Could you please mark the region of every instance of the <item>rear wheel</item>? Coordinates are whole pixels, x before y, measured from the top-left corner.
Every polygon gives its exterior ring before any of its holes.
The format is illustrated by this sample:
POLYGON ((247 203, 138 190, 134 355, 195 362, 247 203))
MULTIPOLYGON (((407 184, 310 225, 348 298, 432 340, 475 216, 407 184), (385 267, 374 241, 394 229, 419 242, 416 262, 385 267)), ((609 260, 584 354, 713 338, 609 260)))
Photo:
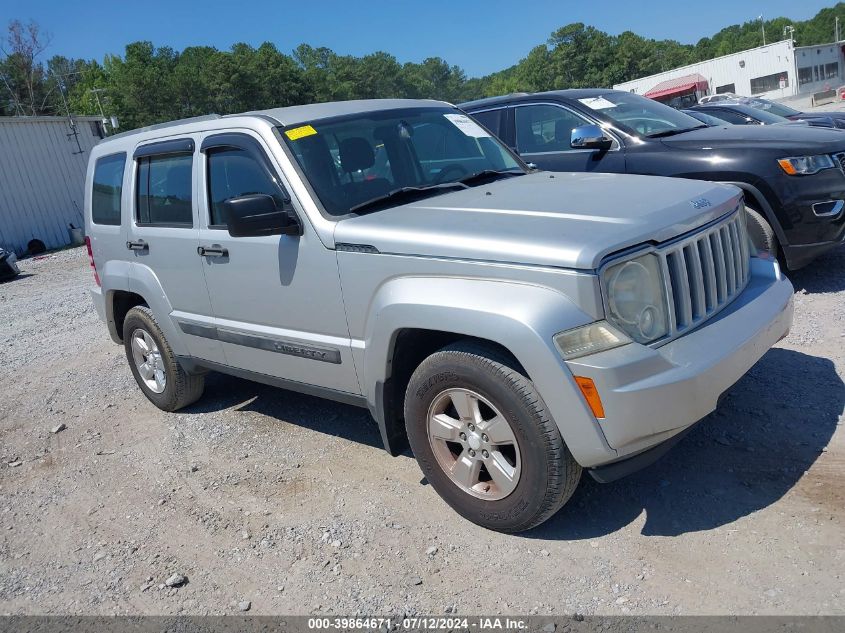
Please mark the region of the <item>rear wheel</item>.
POLYGON ((486 528, 504 532, 519 532, 538 525, 554 514, 571 496, 580 480, 581 468, 571 455, 538 392, 514 361, 490 347, 472 342, 459 342, 440 350, 423 361, 411 377, 406 394, 405 413, 409 442, 425 476, 440 496, 462 516, 486 528))
POLYGON ((204 387, 204 376, 187 374, 176 359, 151 310, 145 306, 137 306, 128 311, 124 320, 123 337, 126 355, 132 372, 139 386, 147 398, 160 409, 170 412, 178 410, 193 403, 201 397, 204 387))

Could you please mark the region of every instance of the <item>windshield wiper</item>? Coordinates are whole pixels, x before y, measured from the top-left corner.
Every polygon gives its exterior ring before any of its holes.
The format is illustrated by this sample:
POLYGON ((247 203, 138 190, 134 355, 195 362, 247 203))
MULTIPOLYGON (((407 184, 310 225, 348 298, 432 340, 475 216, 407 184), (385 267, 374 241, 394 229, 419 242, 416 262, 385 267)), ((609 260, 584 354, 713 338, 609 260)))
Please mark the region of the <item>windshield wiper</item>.
POLYGON ((522 171, 486 169, 462 178, 455 182, 469 186, 474 185, 486 180, 496 180, 503 177, 520 176, 526 173, 522 171))
POLYGON ((706 123, 695 127, 680 129, 672 129, 664 131, 646 135, 646 138, 658 138, 670 136, 687 132, 707 127, 706 123))
POLYGON ((448 182, 424 186, 409 186, 398 188, 350 207, 349 212, 358 212, 368 208, 377 206, 387 201, 398 200, 409 198, 421 198, 432 193, 436 194, 448 189, 465 189, 469 186, 460 182, 448 182))

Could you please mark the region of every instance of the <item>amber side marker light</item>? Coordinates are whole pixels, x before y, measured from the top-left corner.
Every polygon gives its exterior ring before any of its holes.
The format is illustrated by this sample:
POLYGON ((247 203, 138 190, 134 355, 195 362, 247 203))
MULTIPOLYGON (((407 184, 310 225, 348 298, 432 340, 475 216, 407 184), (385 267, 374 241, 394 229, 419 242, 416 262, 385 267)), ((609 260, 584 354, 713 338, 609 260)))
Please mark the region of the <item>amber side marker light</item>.
POLYGON ((782 169, 789 175, 796 175, 797 171, 790 160, 786 159, 779 159, 778 162, 782 169))
POLYGON ((574 376, 575 380, 594 416, 598 419, 603 419, 605 415, 601 399, 593 380, 590 378, 578 376, 574 376))

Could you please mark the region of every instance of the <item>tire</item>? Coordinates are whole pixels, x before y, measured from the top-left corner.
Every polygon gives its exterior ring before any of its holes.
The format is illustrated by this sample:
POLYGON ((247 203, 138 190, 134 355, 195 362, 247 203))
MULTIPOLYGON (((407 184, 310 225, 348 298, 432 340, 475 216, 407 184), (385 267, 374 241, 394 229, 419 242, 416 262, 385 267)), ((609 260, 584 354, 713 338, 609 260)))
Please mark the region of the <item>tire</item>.
POLYGON ((459 514, 482 527, 505 533, 520 532, 539 525, 558 511, 573 494, 580 479, 582 468, 571 455, 538 392, 514 360, 485 345, 468 340, 449 345, 425 359, 411 376, 405 399, 405 420, 410 445, 423 473, 436 492, 459 514), (478 413, 477 424, 469 425, 470 415, 461 416, 455 404, 457 398, 466 412, 478 413), (505 427, 488 423, 498 415, 505 420, 514 447, 509 446, 505 427), (445 424, 429 422, 430 418, 445 420, 445 424), (457 438, 453 443, 440 435, 457 438), (501 475, 509 470, 511 479, 501 475), (479 404, 473 408, 473 397, 479 404), (481 466, 469 467, 481 461, 481 466), (477 480, 477 486, 467 485, 477 480))
POLYGON ((183 408, 197 401, 201 397, 204 387, 204 375, 194 375, 186 373, 176 359, 151 310, 145 306, 136 306, 127 312, 123 327, 123 340, 128 363, 136 381, 146 397, 156 406, 164 411, 173 412, 183 408), (145 361, 154 356, 154 359, 144 363, 145 378, 142 374, 140 358, 143 354, 145 361), (163 383, 152 369, 153 365, 161 370, 164 378, 163 383), (132 343, 136 337, 141 338, 145 343, 132 343), (153 354, 145 354, 143 350, 145 345, 147 351, 153 354))
POLYGON ((778 253, 778 241, 771 226, 761 213, 747 205, 745 208, 746 213, 748 234, 753 244, 760 250, 770 253, 772 256, 777 257, 778 253))

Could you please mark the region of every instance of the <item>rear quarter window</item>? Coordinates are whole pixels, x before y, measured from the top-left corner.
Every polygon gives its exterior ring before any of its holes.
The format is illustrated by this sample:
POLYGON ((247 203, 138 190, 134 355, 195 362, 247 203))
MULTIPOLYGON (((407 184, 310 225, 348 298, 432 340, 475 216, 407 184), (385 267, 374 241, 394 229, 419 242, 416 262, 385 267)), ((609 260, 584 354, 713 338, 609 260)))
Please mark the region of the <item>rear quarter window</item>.
POLYGON ((92 222, 101 225, 121 225, 121 204, 123 176, 126 162, 126 153, 121 153, 102 157, 96 161, 93 180, 92 195, 92 222))
POLYGON ((469 114, 496 136, 501 136, 501 123, 503 115, 505 111, 502 107, 498 109, 484 111, 469 114))

